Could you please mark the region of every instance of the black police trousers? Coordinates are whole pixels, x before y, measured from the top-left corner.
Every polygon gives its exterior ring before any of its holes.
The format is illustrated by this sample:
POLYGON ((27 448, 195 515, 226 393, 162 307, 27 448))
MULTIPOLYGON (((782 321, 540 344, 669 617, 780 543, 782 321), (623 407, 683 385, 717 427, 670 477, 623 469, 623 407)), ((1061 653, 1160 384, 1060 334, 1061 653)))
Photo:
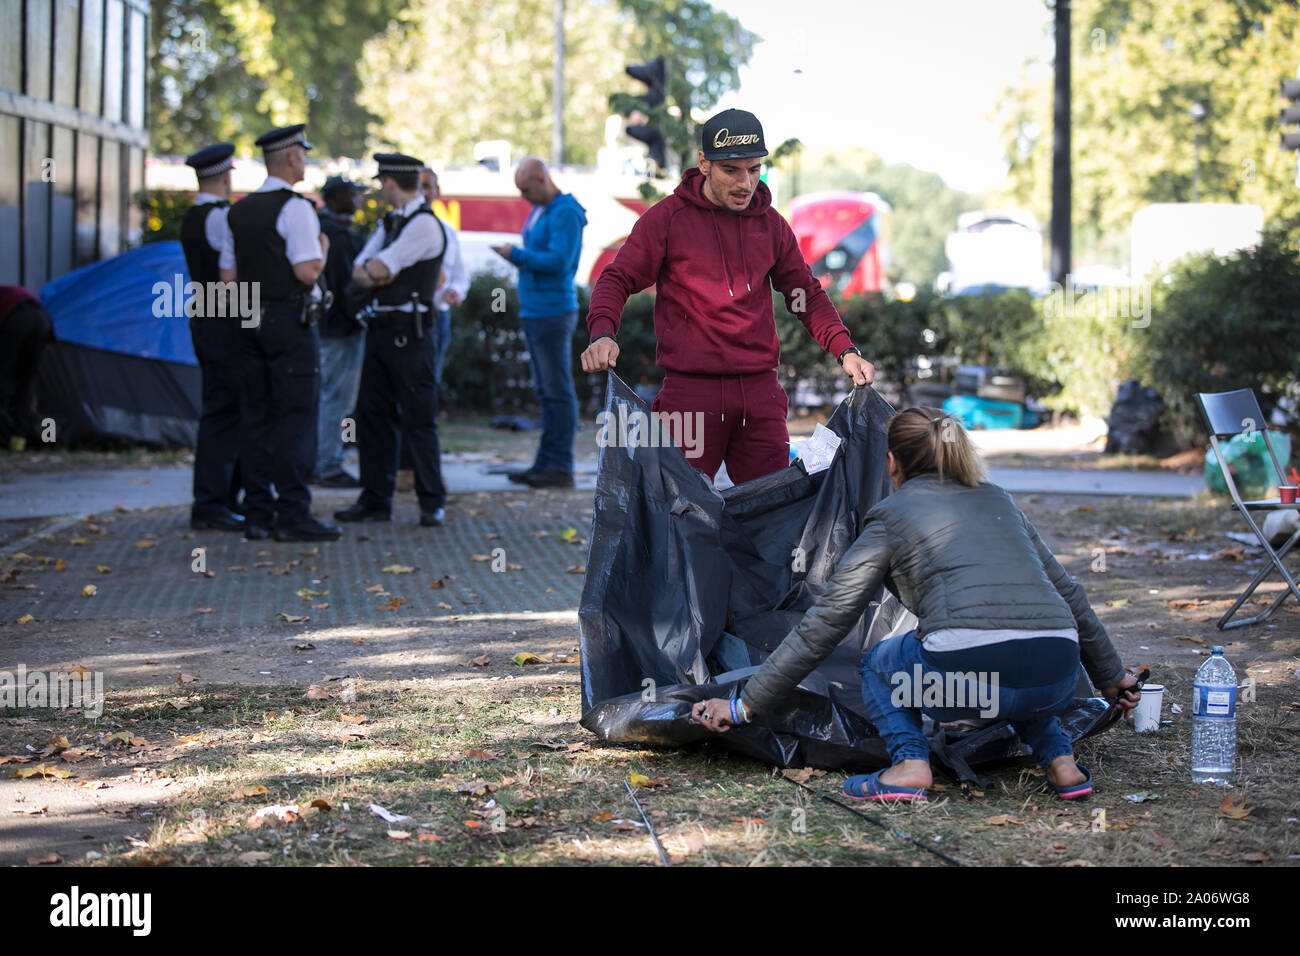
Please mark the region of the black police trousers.
POLYGON ((236 506, 240 487, 239 452, 241 429, 241 398, 240 365, 241 343, 239 317, 193 317, 190 321, 191 336, 202 379, 201 406, 194 462, 192 518, 201 520, 218 516, 236 506))
POLYGON ((304 326, 299 321, 301 306, 294 304, 265 304, 258 326, 240 329, 240 360, 244 405, 241 474, 245 487, 245 519, 249 525, 292 527, 310 518, 311 493, 308 485, 316 457, 319 384, 319 337, 316 325, 304 326))
POLYGON ((358 400, 358 436, 362 493, 360 503, 370 509, 390 511, 398 466, 399 446, 409 447, 414 469, 415 485, 421 513, 430 513, 445 506, 446 494, 441 475, 439 443, 436 426, 438 384, 435 375, 437 324, 425 327, 423 337, 415 337, 408 319, 385 319, 382 325, 373 322, 367 333, 358 400))

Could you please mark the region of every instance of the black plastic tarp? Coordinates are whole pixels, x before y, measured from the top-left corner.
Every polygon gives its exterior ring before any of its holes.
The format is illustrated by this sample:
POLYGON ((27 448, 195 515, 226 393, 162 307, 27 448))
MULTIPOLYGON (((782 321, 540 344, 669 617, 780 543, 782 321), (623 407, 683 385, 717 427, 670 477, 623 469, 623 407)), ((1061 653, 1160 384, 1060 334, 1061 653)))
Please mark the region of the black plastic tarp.
MULTIPOLYGON (((726 696, 755 670, 815 601, 842 555, 855 539, 867 511, 891 490, 885 467, 886 425, 894 410, 870 387, 855 389, 826 424, 842 441, 829 468, 809 476, 801 463, 720 492, 674 447, 650 447, 651 428, 611 428, 601 447, 590 550, 580 612, 583 726, 610 742, 671 747, 705 739, 782 767, 870 769, 890 764, 887 751, 865 715, 857 669, 863 652, 878 640, 891 639, 915 626, 915 619, 884 587, 832 655, 807 677, 782 708, 718 736, 690 720, 690 705, 707 697, 726 696)), ((925 719, 936 761, 964 779, 974 778, 968 766, 1026 753, 1003 720, 936 725, 925 719)), ((1079 695, 1063 719, 1073 740, 1109 726, 1118 714, 1092 696, 1081 668, 1079 695)), ((610 372, 603 423, 646 422, 652 411, 625 383, 610 372)))

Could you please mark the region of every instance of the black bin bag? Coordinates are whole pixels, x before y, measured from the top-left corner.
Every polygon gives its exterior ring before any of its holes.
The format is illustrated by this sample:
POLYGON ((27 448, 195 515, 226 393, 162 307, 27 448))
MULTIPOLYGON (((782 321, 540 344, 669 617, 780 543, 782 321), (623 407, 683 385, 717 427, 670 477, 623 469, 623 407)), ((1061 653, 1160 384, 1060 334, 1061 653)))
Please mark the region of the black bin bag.
MULTIPOLYGON (((893 639, 914 627, 917 619, 884 588, 841 643, 780 708, 717 736, 689 719, 692 703, 712 697, 727 697, 752 674, 810 608, 856 535, 868 510, 891 491, 885 462, 891 406, 870 387, 855 388, 825 425, 842 440, 829 468, 809 476, 801 463, 720 492, 674 447, 665 447, 648 406, 611 371, 600 426, 600 454, 590 550, 580 610, 583 726, 608 742, 669 747, 707 740, 781 767, 865 770, 890 765, 888 751, 864 713, 858 669, 863 652, 879 640, 893 639)), ((924 719, 935 762, 961 779, 977 780, 969 766, 1027 754, 1005 721, 991 719, 938 725, 924 719)), ((1093 696, 1081 667, 1076 699, 1062 719, 1072 740, 1103 730, 1120 715, 1093 696)))

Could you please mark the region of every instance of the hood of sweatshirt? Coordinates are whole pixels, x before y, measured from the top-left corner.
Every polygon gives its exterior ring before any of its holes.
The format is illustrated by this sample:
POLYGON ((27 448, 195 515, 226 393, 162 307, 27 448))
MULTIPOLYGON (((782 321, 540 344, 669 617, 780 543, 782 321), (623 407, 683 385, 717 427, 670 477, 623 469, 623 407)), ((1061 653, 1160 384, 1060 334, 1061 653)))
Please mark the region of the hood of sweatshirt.
POLYGON ((764 216, 771 207, 771 194, 765 184, 760 182, 745 209, 737 213, 713 203, 704 194, 705 177, 696 167, 686 171, 674 192, 675 196, 710 215, 709 219, 721 262, 729 296, 733 298, 739 293, 753 291, 747 278, 749 270, 745 249, 745 228, 737 230, 740 246, 740 260, 738 269, 736 263, 728 261, 722 237, 722 228, 731 228, 730 224, 722 225, 719 217, 736 218, 754 218, 764 216))
POLYGON ((577 212, 584 226, 588 223, 585 210, 571 193, 560 193, 549 203, 543 207, 543 214, 557 212, 563 209, 572 209, 577 212))
POLYGON ((748 206, 739 213, 734 213, 710 201, 704 194, 703 189, 705 178, 696 167, 686 171, 674 191, 674 195, 698 207, 715 212, 720 215, 749 217, 763 215, 771 206, 771 193, 765 183, 760 182, 748 206))

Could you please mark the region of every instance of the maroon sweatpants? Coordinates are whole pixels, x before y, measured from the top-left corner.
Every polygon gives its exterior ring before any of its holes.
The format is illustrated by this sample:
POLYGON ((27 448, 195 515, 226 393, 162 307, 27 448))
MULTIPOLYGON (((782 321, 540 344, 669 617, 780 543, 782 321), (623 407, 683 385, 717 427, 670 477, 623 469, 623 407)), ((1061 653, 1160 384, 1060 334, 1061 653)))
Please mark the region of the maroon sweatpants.
POLYGON ((739 484, 789 466, 789 437, 787 427, 788 398, 774 370, 743 375, 709 376, 667 372, 661 389, 653 404, 654 411, 663 413, 674 443, 681 448, 691 464, 712 480, 724 460, 732 482, 739 484))

